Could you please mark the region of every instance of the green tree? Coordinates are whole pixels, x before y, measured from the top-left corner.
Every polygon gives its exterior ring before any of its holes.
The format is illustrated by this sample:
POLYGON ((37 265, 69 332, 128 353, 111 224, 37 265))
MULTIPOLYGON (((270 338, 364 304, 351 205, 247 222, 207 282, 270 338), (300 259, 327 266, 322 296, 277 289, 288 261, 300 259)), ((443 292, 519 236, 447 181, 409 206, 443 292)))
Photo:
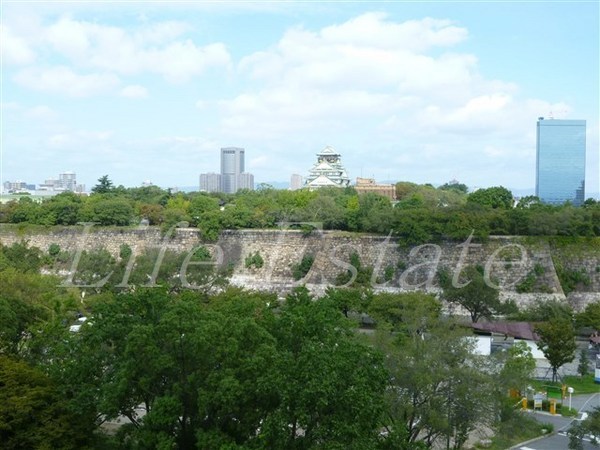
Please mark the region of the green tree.
POLYGON ((395 332, 401 332, 399 336, 425 332, 428 324, 438 319, 441 314, 441 304, 434 296, 421 292, 410 292, 401 294, 385 293, 378 293, 372 296, 368 309, 368 314, 377 321, 378 327, 389 328, 395 332), (415 329, 411 328, 414 326, 418 327, 415 329))
POLYGON ((438 189, 442 190, 455 191, 460 193, 465 194, 468 192, 468 186, 455 180, 448 182, 440 186, 438 189))
POLYGON ((586 349, 581 349, 579 355, 578 373, 581 377, 585 377, 589 372, 589 360, 588 355, 586 349))
POLYGON ((534 322, 545 322, 557 318, 561 318, 567 320, 571 320, 573 313, 571 306, 567 302, 556 300, 542 300, 538 299, 523 310, 510 316, 511 320, 516 320, 534 322))
POLYGON ((130 203, 126 199, 120 198, 108 198, 95 203, 93 220, 101 225, 113 225, 122 226, 130 224, 134 216, 134 210, 130 203))
POLYGON ((78 309, 73 296, 58 287, 60 280, 54 277, 40 275, 33 273, 23 273, 12 268, 0 270, 0 331, 0 354, 24 355, 30 350, 29 340, 33 332, 50 319, 65 319, 72 317, 72 313, 78 309))
POLYGON ((384 425, 392 442, 400 443, 399 448, 409 448, 413 443, 421 442, 429 448, 439 448, 443 445, 447 448, 458 449, 462 447, 471 432, 481 426, 491 427, 494 421, 495 398, 493 392, 493 381, 483 359, 474 354, 472 341, 453 323, 432 318, 428 320, 415 319, 405 321, 403 328, 408 331, 401 339, 385 331, 376 334, 376 346, 386 354, 386 365, 390 374, 389 386, 386 392, 386 413, 384 425))
POLYGON ((583 424, 576 423, 571 426, 567 432, 569 438, 568 449, 571 450, 584 450, 583 439, 585 435, 586 430, 583 424))
POLYGON ((510 209, 513 205, 513 196, 511 191, 501 186, 497 187, 493 187, 477 190, 468 195, 467 200, 468 203, 478 204, 484 206, 496 209, 496 208, 503 209, 510 209))
POLYGON ((235 305, 240 314, 231 306, 208 307, 194 295, 170 296, 162 289, 147 289, 131 294, 108 296, 93 305, 93 326, 85 326, 69 340, 71 346, 52 358, 55 369, 51 372, 63 380, 64 395, 80 408, 83 415, 112 418, 122 415, 129 418, 132 425, 123 429, 120 438, 131 442, 135 447, 152 448, 166 444, 180 448, 217 448, 254 439, 271 392, 267 378, 273 367, 274 339, 252 318, 258 305, 250 299, 243 307, 235 305), (138 413, 140 404, 147 414, 143 418, 138 413))
POLYGON ((574 424, 568 431, 569 441, 569 450, 584 450, 583 439, 586 434, 589 434, 594 437, 592 442, 594 445, 598 445, 598 436, 600 436, 600 408, 596 406, 590 415, 582 422, 574 424))
POLYGON ((40 370, 25 363, 0 354, 0 441, 3 449, 45 449, 91 449, 95 438, 92 425, 70 411, 66 402, 62 397, 55 383, 40 370))
POLYGON ((61 393, 72 408, 84 417, 112 419, 121 415, 130 418, 131 424, 119 430, 118 439, 135 448, 158 448, 162 446, 186 448, 310 448, 318 445, 339 448, 372 448, 376 441, 386 377, 380 356, 371 348, 360 343, 346 320, 330 301, 315 302, 303 291, 294 292, 281 307, 275 296, 232 289, 213 297, 190 291, 171 296, 163 289, 140 289, 133 293, 116 295, 105 294, 91 302, 91 319, 76 333, 60 338, 46 352, 49 373, 60 381, 61 393), (138 413, 141 407, 146 413, 143 417, 138 413))
POLYGON ((469 265, 463 272, 463 279, 460 283, 469 283, 461 287, 455 287, 447 275, 442 274, 441 279, 441 284, 443 288, 443 298, 450 303, 455 303, 466 309, 470 314, 472 322, 476 322, 482 317, 490 319, 496 314, 504 311, 505 306, 499 301, 499 291, 487 283, 484 277, 481 269, 469 265))
POLYGON ((383 394, 387 384, 387 376, 381 356, 373 348, 360 343, 346 320, 332 303, 326 300, 314 301, 305 288, 298 288, 289 295, 270 329, 277 342, 278 354, 276 369, 273 373, 272 389, 277 395, 275 407, 266 417, 261 427, 261 436, 270 448, 304 449, 321 447, 358 449, 373 448, 377 442, 378 428, 383 410, 383 394))
POLYGON ((192 219, 192 224, 197 225, 201 222, 203 216, 208 213, 215 212, 219 210, 219 201, 215 198, 211 197, 207 195, 201 194, 194 196, 190 202, 189 213, 192 219))
POLYGON ((42 207, 40 203, 34 201, 28 197, 21 197, 16 201, 10 202, 7 214, 8 221, 12 223, 20 223, 24 222, 33 223, 40 223, 43 216, 42 207))
POLYGON ((557 371, 561 366, 574 360, 576 348, 575 333, 572 322, 563 318, 555 318, 540 324, 534 329, 539 336, 538 347, 542 350, 552 369, 552 381, 556 381, 557 377, 557 371))
POLYGON ((94 194, 107 194, 113 192, 115 188, 112 182, 107 175, 103 175, 98 179, 98 183, 90 190, 94 194))
POLYGON ((586 306, 584 311, 576 315, 576 322, 577 326, 582 327, 587 327, 591 328, 595 330, 600 330, 600 302, 594 302, 590 303, 586 306))
POLYGON ((529 208, 541 207, 543 204, 539 198, 540 197, 534 196, 525 196, 521 198, 520 198, 516 206, 518 208, 524 209, 529 208))
POLYGON ((528 345, 523 340, 515 343, 502 356, 503 364, 499 376, 500 381, 503 387, 507 389, 516 389, 522 392, 533 375, 535 370, 536 364, 535 360, 528 345))
POLYGON ((79 215, 82 204, 82 200, 80 196, 72 192, 64 192, 50 198, 41 205, 44 211, 52 218, 47 221, 60 225, 76 225, 80 219, 79 215))
POLYGON ((30 247, 27 241, 15 242, 10 246, 5 246, 0 243, 0 271, 9 267, 13 268, 22 273, 38 273, 44 262, 43 253, 38 247, 30 247))
POLYGON ((338 288, 328 287, 324 298, 331 302, 337 309, 343 313, 345 317, 348 317, 350 312, 362 313, 367 311, 368 305, 371 303, 373 295, 372 291, 368 288, 361 287, 355 288, 338 288))

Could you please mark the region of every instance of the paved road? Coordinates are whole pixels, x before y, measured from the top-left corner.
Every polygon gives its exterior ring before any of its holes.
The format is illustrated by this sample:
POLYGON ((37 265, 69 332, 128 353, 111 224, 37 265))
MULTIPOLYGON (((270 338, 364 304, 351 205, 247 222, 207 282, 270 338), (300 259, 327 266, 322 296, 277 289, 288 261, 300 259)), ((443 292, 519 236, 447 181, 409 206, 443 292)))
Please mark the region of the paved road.
MULTIPOLYGON (((561 433, 554 434, 548 437, 531 443, 524 446, 513 447, 514 449, 523 450, 568 450, 568 438, 564 432, 559 432, 561 433)), ((590 443, 589 439, 584 439, 584 450, 598 450, 598 446, 595 446, 590 443)))
MULTIPOLYGON (((516 450, 568 450, 568 439, 567 432, 574 420, 560 416, 555 416, 539 413, 535 413, 535 418, 541 422, 550 423, 554 424, 554 429, 557 433, 525 445, 513 447, 516 450)), ((578 395, 572 397, 572 407, 577 409, 581 412, 590 411, 595 407, 600 407, 600 393, 594 394, 578 395)), ((585 437, 583 442, 585 450, 598 450, 599 447, 592 444, 589 438, 585 437)))

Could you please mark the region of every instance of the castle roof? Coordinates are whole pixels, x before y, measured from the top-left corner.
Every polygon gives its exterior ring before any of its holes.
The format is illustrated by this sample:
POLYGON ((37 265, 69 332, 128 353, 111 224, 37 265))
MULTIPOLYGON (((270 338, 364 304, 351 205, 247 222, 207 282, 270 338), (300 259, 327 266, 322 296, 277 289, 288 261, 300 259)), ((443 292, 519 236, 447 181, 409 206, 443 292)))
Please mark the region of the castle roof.
POLYGON ((350 184, 350 180, 341 162, 341 155, 335 151, 331 146, 326 146, 321 152, 317 153, 317 161, 309 171, 309 174, 306 178, 305 186, 312 188, 316 188, 328 186, 345 187, 350 184))

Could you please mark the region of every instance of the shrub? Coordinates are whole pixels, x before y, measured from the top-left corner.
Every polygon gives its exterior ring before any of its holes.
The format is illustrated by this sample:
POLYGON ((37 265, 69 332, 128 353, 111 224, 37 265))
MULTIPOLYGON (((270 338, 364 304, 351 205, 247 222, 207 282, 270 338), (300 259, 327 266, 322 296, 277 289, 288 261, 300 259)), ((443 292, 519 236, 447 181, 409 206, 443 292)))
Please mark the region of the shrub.
POLYGON ((127 259, 131 256, 132 252, 132 251, 131 247, 127 244, 121 244, 119 253, 119 257, 124 260, 127 259))
POLYGON ((518 293, 529 293, 533 292, 533 290, 535 283, 536 279, 533 273, 531 271, 521 282, 517 284, 515 288, 518 293))
POLYGON ((387 266, 384 270, 384 280, 387 282, 392 280, 394 276, 395 272, 395 271, 394 267, 390 266, 387 266))
POLYGON ((566 268, 560 264, 555 264, 557 274, 564 292, 566 296, 571 292, 575 290, 579 285, 589 286, 591 281, 587 273, 582 269, 572 269, 566 268))
POLYGON ((533 270, 536 276, 540 276, 544 274, 545 273, 545 269, 541 264, 537 263, 536 263, 533 270))
POLYGON ((314 262, 314 256, 309 254, 305 254, 299 264, 294 264, 292 267, 292 274, 295 281, 299 280, 305 277, 310 270, 314 262))
POLYGON ((264 263, 264 261, 262 257, 258 251, 253 254, 254 255, 250 254, 245 259, 245 267, 248 268, 255 267, 253 268, 259 269, 263 267, 264 263))
POLYGON ((59 255, 60 251, 61 250, 59 245, 55 243, 51 243, 48 249, 48 254, 53 257, 57 257, 59 255))

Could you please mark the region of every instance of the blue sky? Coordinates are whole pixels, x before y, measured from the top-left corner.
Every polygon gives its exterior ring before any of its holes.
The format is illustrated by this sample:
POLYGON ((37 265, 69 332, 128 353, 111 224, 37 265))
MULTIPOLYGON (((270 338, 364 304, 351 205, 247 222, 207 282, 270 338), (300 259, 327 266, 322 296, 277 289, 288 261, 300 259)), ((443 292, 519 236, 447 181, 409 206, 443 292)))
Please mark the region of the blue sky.
POLYGON ((79 181, 91 188, 99 177, 107 173, 116 185, 137 186, 147 179, 162 187, 197 186, 199 173, 219 170, 219 148, 229 146, 246 147, 246 166, 257 182, 288 181, 292 173, 307 174, 319 150, 330 144, 340 152, 351 178, 366 176, 378 179, 439 184, 456 178, 472 187, 503 185, 516 190, 533 189, 535 182, 535 125, 538 116, 587 120, 587 193, 599 192, 599 2, 222 2, 2 2, 2 179, 38 184, 65 171, 76 171, 79 181))

